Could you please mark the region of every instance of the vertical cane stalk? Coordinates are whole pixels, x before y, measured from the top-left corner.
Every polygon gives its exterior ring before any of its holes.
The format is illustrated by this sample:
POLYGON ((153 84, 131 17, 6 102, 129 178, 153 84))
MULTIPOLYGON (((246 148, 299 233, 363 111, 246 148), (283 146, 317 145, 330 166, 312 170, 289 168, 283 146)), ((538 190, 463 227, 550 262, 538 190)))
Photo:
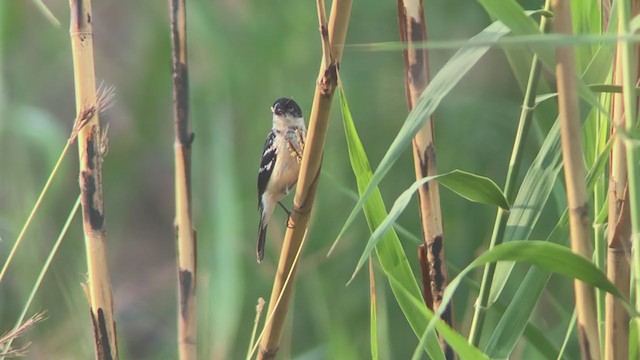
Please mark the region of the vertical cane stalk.
MULTIPOLYGON (((627 158, 626 148, 624 142, 620 137, 616 137, 612 146, 609 183, 609 215, 607 259, 607 274, 612 283, 616 285, 619 291, 627 297, 630 293, 630 285, 631 265, 629 261, 631 257, 631 219, 630 215, 627 158)), ((604 344, 606 359, 618 359, 628 357, 629 345, 629 314, 622 304, 607 292, 606 297, 605 335, 604 344)), ((615 93, 612 99, 611 117, 612 121, 611 131, 612 137, 618 133, 617 129, 625 128, 625 106, 623 94, 615 93)), ((622 44, 618 44, 613 75, 614 84, 622 85, 624 81, 622 44)), ((640 1, 634 0, 632 4, 632 13, 637 14, 640 9, 640 1)), ((625 22, 621 19, 618 24, 620 34, 625 34, 625 22)), ((637 54, 638 49, 636 45, 633 51, 637 54)), ((618 6, 623 8, 623 3, 618 6)), ((637 78, 637 74, 633 75, 637 78)))
MULTIPOLYGON (((448 280, 444 247, 441 209, 438 182, 433 182, 422 185, 418 190, 419 205, 423 242, 419 251, 419 259, 423 270, 423 284, 426 304, 434 312, 439 308, 448 280)), ((407 45, 403 53, 404 60, 405 86, 408 109, 410 112, 429 82, 428 51, 423 48, 416 48, 416 44, 420 44, 427 41, 427 31, 422 0, 397 0, 398 18, 401 41, 407 45)), ((418 180, 427 176, 437 175, 433 125, 433 119, 429 118, 413 139, 413 153, 415 173, 418 180)), ((446 323, 453 327, 453 305, 449 304, 441 317, 446 323)), ((447 359, 452 359, 454 354, 450 347, 440 337, 440 342, 447 359)))
POLYGON ((173 113, 175 133, 174 149, 175 153, 175 195, 176 217, 175 221, 177 242, 178 302, 178 332, 179 358, 183 360, 193 360, 197 359, 196 336, 196 240, 196 233, 193 228, 191 198, 191 147, 194 137, 190 127, 189 118, 188 75, 186 35, 186 15, 185 0, 170 0, 170 20, 172 47, 173 113))
MULTIPOLYGON (((581 145, 581 136, 576 81, 575 61, 572 47, 557 47, 557 58, 556 73, 562 149, 569 215, 571 246, 573 251, 589 259, 592 255, 591 232, 591 225, 588 208, 588 198, 586 189, 584 161, 581 145)), ((574 283, 578 328, 578 334, 581 352, 583 359, 599 359, 601 355, 596 314, 596 306, 594 288, 576 279, 574 283)), ((552 5, 555 16, 555 32, 562 34, 572 34, 570 1, 564 0, 553 0, 552 5)))
MULTIPOLYGON (((517 130, 506 176, 504 194, 508 201, 512 202, 517 192, 516 181, 520 168, 525 147, 525 142, 533 117, 536 98, 536 91, 539 82, 542 66, 538 56, 534 55, 532 61, 517 130)), ((480 337, 483 327, 497 263, 492 263, 485 266, 480 289, 469 335, 469 342, 477 346, 480 342, 480 337)), ((503 242, 509 213, 502 208, 498 208, 489 247, 490 249, 503 242)), ((546 16, 540 19, 540 28, 544 33, 547 29, 548 23, 546 16)), ((549 9, 551 0, 546 0, 545 9, 549 9)))
POLYGON ((351 0, 334 0, 331 9, 330 20, 327 26, 324 4, 324 0, 318 0, 318 13, 323 54, 309 122, 309 127, 293 204, 293 209, 285 236, 267 313, 267 319, 260 344, 258 359, 262 360, 275 358, 278 348, 295 280, 297 266, 295 260, 301 248, 314 200, 318 181, 332 98, 337 84, 337 72, 343 50, 351 8, 351 0))
MULTIPOLYGON (((79 131, 78 136, 81 200, 83 220, 83 226, 88 267, 88 292, 94 329, 96 358, 101 360, 106 359, 118 359, 118 353, 111 286, 107 260, 106 245, 107 241, 102 183, 102 164, 106 149, 106 134, 100 129, 99 112, 96 111, 86 125, 79 131)), ((70 32, 74 69, 76 109, 77 113, 96 106, 97 101, 94 65, 91 0, 70 0, 71 17, 70 32)))
MULTIPOLYGON (((640 157, 637 144, 630 142, 625 143, 626 151, 628 186, 628 196, 630 209, 631 227, 631 238, 633 253, 633 257, 632 261, 635 280, 634 286, 636 295, 635 299, 636 303, 636 309, 640 309, 640 204, 640 184, 638 181, 638 171, 637 164, 640 157)), ((631 131, 637 127, 637 120, 636 97, 634 93, 634 87, 637 76, 636 71, 636 66, 638 59, 634 57, 632 45, 628 41, 624 41, 619 44, 619 48, 621 59, 620 63, 622 74, 623 97, 625 120, 624 124, 627 131, 631 131)), ((630 19, 629 12, 629 0, 624 0, 617 3, 618 11, 619 35, 627 35, 630 33, 629 24, 630 19)), ((640 323, 640 319, 636 318, 636 324, 640 323)))

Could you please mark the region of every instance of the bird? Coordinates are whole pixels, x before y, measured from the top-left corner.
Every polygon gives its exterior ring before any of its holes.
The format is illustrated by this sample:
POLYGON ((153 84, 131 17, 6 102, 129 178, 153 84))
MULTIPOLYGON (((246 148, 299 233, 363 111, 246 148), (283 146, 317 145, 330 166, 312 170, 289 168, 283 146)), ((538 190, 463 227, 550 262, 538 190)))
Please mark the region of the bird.
POLYGON ((296 184, 298 177, 305 144, 306 130, 304 119, 299 105, 291 98, 283 97, 277 99, 271 107, 272 115, 272 127, 267 136, 260 163, 257 182, 258 194, 259 223, 257 247, 257 262, 260 263, 263 259, 267 226, 278 203, 290 215, 290 211, 280 202, 296 184))

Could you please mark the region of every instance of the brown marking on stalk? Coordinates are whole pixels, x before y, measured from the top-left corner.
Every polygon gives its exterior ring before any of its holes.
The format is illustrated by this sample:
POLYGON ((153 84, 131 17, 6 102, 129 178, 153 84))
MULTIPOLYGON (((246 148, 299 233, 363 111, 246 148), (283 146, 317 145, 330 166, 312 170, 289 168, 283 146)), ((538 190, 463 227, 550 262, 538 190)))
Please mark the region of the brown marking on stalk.
POLYGON ((270 349, 266 349, 260 348, 261 359, 267 360, 272 359, 274 359, 277 354, 279 347, 278 348, 270 349))
POLYGON ((109 344, 109 340, 105 317, 104 313, 102 308, 98 308, 97 313, 97 320, 93 310, 90 311, 93 324, 96 349, 96 358, 100 360, 112 360, 111 348, 109 344))
POLYGON ((430 264, 429 274, 431 281, 431 287, 435 303, 439 305, 442 299, 443 286, 447 284, 445 278, 442 272, 442 267, 443 265, 441 259, 443 247, 443 240, 442 235, 438 235, 429 241, 427 244, 428 259, 430 264))
POLYGON ((101 199, 101 194, 99 174, 99 169, 96 168, 97 163, 101 163, 101 152, 96 149, 95 132, 95 128, 90 128, 84 143, 85 152, 86 156, 83 159, 85 166, 81 171, 80 184, 82 190, 81 194, 82 210, 85 219, 88 219, 92 231, 103 231, 104 221, 103 205, 101 199))
POLYGON ((585 203, 580 206, 572 208, 569 209, 570 213, 574 213, 579 219, 580 222, 585 226, 590 226, 589 215, 589 210, 588 205, 589 204, 585 203))
POLYGON ((590 352, 590 342, 583 325, 579 323, 577 323, 578 327, 578 332, 579 342, 581 357, 583 359, 591 359, 593 358, 591 353, 590 352))
POLYGON ((623 196, 619 197, 614 187, 613 191, 615 199, 615 211, 618 215, 617 219, 615 219, 615 225, 613 229, 613 233, 608 244, 609 249, 613 250, 614 249, 626 252, 630 251, 629 239, 631 238, 631 231, 629 202, 627 197, 628 195, 628 181, 625 185, 623 196))
POLYGON ((324 24, 323 23, 320 27, 320 29, 321 35, 323 39, 328 39, 329 37, 328 29, 326 25, 324 24))
POLYGON ((320 80, 318 84, 320 91, 320 95, 325 98, 330 98, 334 91, 337 84, 337 64, 330 64, 324 72, 323 76, 320 80))
POLYGON ((191 271, 184 269, 179 269, 179 283, 180 299, 181 315, 183 319, 187 320, 188 302, 190 297, 195 290, 193 287, 193 275, 191 271))
POLYGON ((418 255, 419 263, 421 268, 423 291, 423 295, 425 303, 430 310, 433 311, 433 300, 432 293, 430 290, 430 286, 429 267, 427 259, 427 251, 424 243, 418 246, 418 255))
POLYGON ((175 120, 176 134, 180 145, 190 149, 192 140, 192 134, 190 131, 188 122, 183 120, 188 118, 189 109, 188 104, 188 73, 186 64, 178 62, 175 66, 173 73, 175 87, 174 94, 176 98, 174 101, 177 105, 177 115, 175 120))
MULTIPOLYGON (((426 182, 419 187, 418 194, 423 243, 423 249, 418 250, 419 260, 423 269, 422 276, 423 291, 427 306, 436 311, 441 303, 442 295, 447 284, 447 275, 445 259, 438 184, 434 182, 426 182)), ((427 86, 430 78, 428 62, 428 50, 419 48, 421 44, 427 40, 427 33, 423 0, 416 0, 411 3, 407 0, 397 0, 398 19, 400 39, 406 46, 403 51, 406 99, 409 112, 413 109, 419 97, 427 86)), ((413 140, 413 154, 416 179, 437 175, 433 128, 433 122, 431 118, 425 119, 425 123, 413 140)), ((443 311, 443 320, 452 326, 453 311, 450 305, 443 311)), ((440 344, 448 359, 455 358, 451 349, 440 336, 440 344)))
MULTIPOLYGON (((411 59, 409 66, 410 82, 417 87, 424 87, 426 84, 429 78, 428 64, 426 50, 422 49, 414 49, 415 54, 413 59, 411 59)), ((417 20, 411 17, 409 23, 411 42, 420 43, 425 40, 423 28, 422 24, 417 20)))
POLYGON ((71 27, 71 31, 79 32, 82 26, 83 10, 82 1, 75 0, 71 0, 70 4, 72 8, 70 21, 71 27))

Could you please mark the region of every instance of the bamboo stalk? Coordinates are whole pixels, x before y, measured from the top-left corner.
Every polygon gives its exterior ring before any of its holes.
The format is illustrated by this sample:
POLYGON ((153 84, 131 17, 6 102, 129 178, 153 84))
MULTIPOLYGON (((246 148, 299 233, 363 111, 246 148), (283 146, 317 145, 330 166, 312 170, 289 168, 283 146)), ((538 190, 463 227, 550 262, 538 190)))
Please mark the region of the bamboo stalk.
POLYGON ((324 14, 324 0, 317 0, 321 39, 323 46, 323 55, 312 107, 304 152, 293 204, 293 209, 285 235, 277 272, 270 299, 267 318, 273 320, 266 323, 257 359, 274 359, 277 353, 288 307, 293 290, 297 266, 294 259, 300 250, 307 227, 316 192, 332 99, 337 83, 337 72, 345 41, 352 0, 333 0, 328 27, 324 14), (288 277, 291 283, 286 286, 288 277))
MULTIPOLYGON (((576 81, 575 61, 572 47, 558 47, 556 51, 557 57, 556 73, 562 149, 569 215, 571 246, 573 251, 589 259, 592 255, 591 234, 591 223, 589 218, 588 201, 585 179, 585 171, 581 143, 581 136, 576 81)), ((597 359, 601 358, 596 311, 594 288, 578 280, 574 282, 580 348, 583 359, 597 359)), ((570 1, 564 0, 553 0, 552 5, 555 16, 555 31, 560 34, 572 34, 570 1)))
POLYGON ((185 0, 169 0, 170 10, 170 20, 172 47, 172 68, 175 140, 174 144, 175 158, 175 185, 176 217, 175 221, 177 242, 178 302, 178 332, 179 358, 183 360, 193 360, 197 359, 196 282, 196 248, 197 236, 193 228, 191 198, 191 148, 194 138, 189 121, 187 48, 186 41, 186 13, 185 0))
MULTIPOLYGON (((88 272, 88 291, 94 330, 96 358, 101 360, 106 359, 119 359, 118 353, 110 278, 108 267, 106 243, 107 243, 102 182, 102 164, 106 149, 106 133, 101 130, 99 120, 99 112, 95 111, 90 121, 79 131, 78 136, 81 200, 88 272)), ((93 51, 92 13, 90 0, 70 0, 71 17, 70 32, 74 69, 76 108, 77 114, 96 105, 97 101, 93 51)))
MULTIPOLYGON (((637 166, 640 156, 637 145, 625 142, 627 167, 628 195, 631 223, 631 239, 633 268, 635 280, 634 284, 635 292, 636 310, 640 308, 640 272, 640 184, 638 181, 637 166)), ((620 53, 621 60, 619 64, 622 71, 623 97, 625 121, 625 130, 630 131, 637 129, 637 98, 634 93, 634 88, 637 77, 637 69, 636 67, 638 63, 637 54, 634 55, 632 46, 628 41, 624 41, 619 44, 618 50, 620 53)), ((617 3, 618 11, 619 33, 627 36, 630 32, 629 0, 624 0, 617 3)), ((635 317, 636 325, 640 324, 640 319, 635 317)))
MULTIPOLYGON (((609 215, 607 259, 607 276, 623 295, 628 297, 630 293, 630 277, 631 269, 629 260, 631 256, 631 223, 628 194, 628 182, 626 148, 623 140, 617 137, 612 145, 609 184, 609 215)), ((605 335, 605 359, 622 359, 628 357, 629 345, 629 325, 630 317, 624 306, 607 292, 606 297, 605 335)), ((612 98, 611 116, 612 120, 611 133, 614 137, 618 128, 624 128, 625 121, 624 117, 625 107, 623 95, 616 92, 612 98)), ((615 85, 622 85, 623 81, 622 63, 623 59, 621 48, 617 48, 613 77, 615 85)), ((634 0, 632 4, 632 14, 637 15, 640 9, 640 1, 634 0)), ((619 32, 624 33, 623 22, 619 21, 619 32)), ((639 47, 635 46, 634 50, 637 55, 639 47)))
MULTIPOLYGON (((504 193, 507 199, 512 202, 517 193, 516 183, 521 164, 525 146, 525 141, 533 118, 536 98, 536 92, 541 74, 542 66, 538 56, 534 54, 526 87, 516 135, 505 180, 504 193)), ((492 263, 485 266, 478 296, 478 302, 475 308, 469 335, 469 342, 478 347, 489 303, 490 293, 497 264, 492 263)), ((489 246, 490 250, 503 242, 509 213, 501 208, 498 208, 489 246)), ((546 17, 542 17, 540 21, 540 30, 546 33, 548 26, 548 21, 546 17)), ((550 0, 546 0, 545 5, 545 10, 550 9, 550 0)))
MULTIPOLYGON (((424 295, 427 306, 434 312, 440 307, 443 294, 448 282, 444 245, 441 209, 440 204, 439 187, 437 182, 426 183, 418 189, 419 209, 423 239, 423 243, 419 252, 426 261, 426 272, 423 276, 424 295)), ((401 41, 407 45, 403 52, 404 62, 405 86, 408 110, 411 111, 430 80, 427 49, 415 47, 427 41, 427 31, 422 0, 397 0, 398 18, 401 41)), ((433 118, 429 118, 413 139, 413 155, 416 180, 437 174, 433 126, 433 118)), ((442 314, 442 319, 453 328, 453 309, 450 303, 442 314)), ((447 359, 454 359, 454 353, 445 341, 440 337, 440 343, 447 359)))

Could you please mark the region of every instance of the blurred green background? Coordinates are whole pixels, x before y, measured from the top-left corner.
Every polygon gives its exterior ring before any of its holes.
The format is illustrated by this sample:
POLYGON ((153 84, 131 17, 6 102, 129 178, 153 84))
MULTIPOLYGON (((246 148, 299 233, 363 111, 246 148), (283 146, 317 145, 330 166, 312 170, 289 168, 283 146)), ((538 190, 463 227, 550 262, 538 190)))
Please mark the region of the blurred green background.
MULTIPOLYGON (((188 0, 187 4, 191 113, 195 141, 193 151, 194 221, 198 232, 199 356, 204 359, 239 359, 246 354, 258 297, 269 298, 285 223, 283 211, 270 224, 265 262, 259 266, 254 259, 257 225, 256 178, 263 143, 271 122, 269 107, 278 96, 293 97, 309 115, 321 51, 315 1, 188 0)), ((98 80, 116 87, 116 103, 101 119, 109 128, 109 153, 103 166, 110 265, 121 356, 126 359, 173 359, 177 357, 175 246, 173 224, 173 140, 168 3, 164 1, 93 1, 95 61, 98 80)), ((53 0, 45 2, 62 24, 59 28, 50 23, 31 1, 0 1, 0 261, 4 261, 13 243, 68 136, 75 113, 67 1, 53 0)), ((362 216, 330 259, 325 256, 355 201, 355 182, 350 167, 336 98, 326 143, 323 170, 310 231, 296 287, 295 300, 280 350, 281 358, 316 359, 361 359, 369 357, 369 322, 368 279, 363 271, 349 287, 344 287, 369 236, 362 216)), ((435 115, 438 167, 441 172, 457 168, 488 176, 502 186, 520 109, 521 95, 502 52, 493 49, 444 101, 435 115)), ((407 115, 401 52, 367 52, 348 45, 399 40, 395 1, 354 1, 341 73, 358 130, 373 166, 380 160, 407 115)), ((32 342, 28 359, 85 359, 93 357, 92 331, 87 300, 82 290, 86 269, 80 220, 75 220, 30 311, 47 310, 48 319, 25 337, 32 342)), ((11 328, 78 192, 76 147, 67 159, 0 290, 0 332, 11 328)), ((470 203, 442 189, 442 203, 447 261, 459 269, 487 246, 495 214, 494 208, 470 203)), ((425 5, 430 40, 466 39, 491 23, 487 15, 474 0, 426 0, 425 5)), ((406 359, 418 343, 392 296, 384 278, 378 273, 382 328, 381 358, 406 359)), ((408 150, 380 187, 387 206, 415 180, 411 155, 408 150)), ((550 335, 564 333, 570 310, 548 306, 549 298, 544 296, 535 320, 550 335)), ((467 286, 455 296, 457 330, 467 333, 476 292, 467 286)), ((398 222, 415 235, 420 235, 416 199, 398 222)), ((455 52, 442 50, 430 52, 432 75, 455 52)), ((416 271, 416 241, 400 236, 416 271)), ((526 10, 541 8, 542 1, 521 1, 526 10)), ((528 158, 535 154, 537 143, 528 143, 528 158)), ((525 358, 529 349, 524 345, 514 353, 525 358)), ((550 289, 571 284, 557 279, 550 289)), ((540 225, 546 229, 554 223, 541 220, 540 225)))

